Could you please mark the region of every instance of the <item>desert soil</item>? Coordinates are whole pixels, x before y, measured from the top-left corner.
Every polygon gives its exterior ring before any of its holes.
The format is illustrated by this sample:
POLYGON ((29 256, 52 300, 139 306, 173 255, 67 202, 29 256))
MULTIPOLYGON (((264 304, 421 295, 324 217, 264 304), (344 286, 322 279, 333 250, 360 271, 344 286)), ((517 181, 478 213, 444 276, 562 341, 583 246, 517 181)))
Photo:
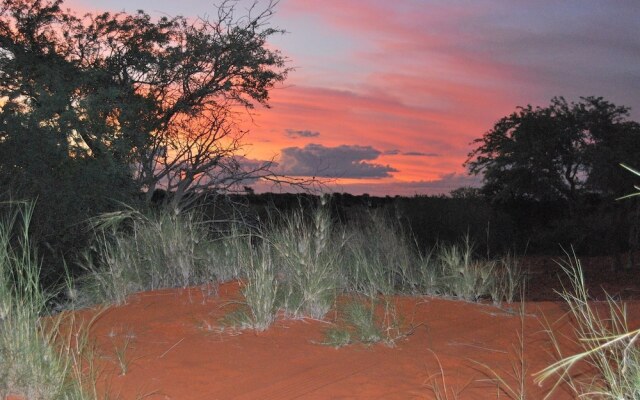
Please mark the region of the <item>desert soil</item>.
MULTIPOLYGON (((510 398, 498 388, 494 374, 498 374, 515 390, 518 385, 517 373, 520 369, 519 335, 523 334, 526 395, 532 399, 542 398, 555 382, 549 381, 540 386, 534 383, 532 375, 556 360, 546 330, 550 327, 560 337, 571 336, 572 323, 553 289, 559 288, 555 267, 542 260, 532 259, 527 297, 522 318, 519 304, 496 306, 428 297, 396 297, 392 300, 403 319, 403 331, 409 335, 395 342, 395 346, 353 344, 339 349, 319 344, 325 340, 323 332, 331 326, 334 313, 330 313, 326 321, 279 319, 268 331, 236 330, 220 324, 221 318, 235 308, 241 299, 239 282, 230 282, 219 286, 217 296, 210 287, 162 290, 133 295, 125 306, 114 306, 102 311, 91 330, 101 391, 109 392, 110 398, 133 399, 436 399, 435 390, 445 394, 444 399, 483 399, 510 398)), ((640 326, 640 302, 638 298, 638 271, 619 272, 600 271, 596 262, 583 264, 589 287, 602 296, 602 287, 627 301, 632 328, 640 326)), ((568 339, 562 339, 562 349, 566 356, 577 351, 578 347, 568 339)), ((560 387, 551 398, 556 399, 575 398, 566 387, 560 387)), ((88 320, 95 311, 86 310, 79 314, 88 320)), ((579 376, 584 370, 576 369, 573 373, 579 376)))

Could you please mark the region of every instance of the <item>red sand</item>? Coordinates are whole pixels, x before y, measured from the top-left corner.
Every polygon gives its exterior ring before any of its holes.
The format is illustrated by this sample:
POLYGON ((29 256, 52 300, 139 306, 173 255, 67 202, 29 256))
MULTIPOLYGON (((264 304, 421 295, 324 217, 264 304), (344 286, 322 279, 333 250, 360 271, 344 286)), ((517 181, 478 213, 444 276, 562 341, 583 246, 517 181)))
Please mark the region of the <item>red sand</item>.
MULTIPOLYGON (((518 358, 516 349, 522 319, 517 313, 518 305, 512 305, 514 312, 488 305, 425 297, 395 298, 397 306, 407 325, 416 327, 413 334, 399 341, 394 349, 380 344, 368 346, 356 344, 338 349, 317 344, 324 339, 323 330, 332 325, 326 322, 310 320, 279 320, 267 332, 241 331, 220 328, 219 319, 233 308, 231 301, 240 299, 237 281, 221 285, 218 296, 208 295, 206 288, 174 289, 143 293, 132 296, 127 305, 108 308, 93 325, 90 336, 95 340, 101 391, 108 387, 111 398, 134 399, 434 399, 433 385, 448 389, 448 399, 485 399, 508 398, 504 393, 499 393, 492 374, 477 363, 487 364, 515 388, 518 384, 511 376, 518 358), (124 353, 126 372, 119 366, 117 352, 129 343, 124 353), (443 381, 438 360, 444 373, 443 381)), ((553 382, 537 387, 531 375, 555 361, 541 316, 565 333, 572 331, 562 303, 527 303, 524 321, 527 398, 542 398, 553 382)), ((553 399, 572 398, 567 388, 554 394, 553 399)), ((629 309, 639 317, 640 303, 631 303, 629 309)), ((575 345, 564 348, 569 353, 576 350, 575 345)))

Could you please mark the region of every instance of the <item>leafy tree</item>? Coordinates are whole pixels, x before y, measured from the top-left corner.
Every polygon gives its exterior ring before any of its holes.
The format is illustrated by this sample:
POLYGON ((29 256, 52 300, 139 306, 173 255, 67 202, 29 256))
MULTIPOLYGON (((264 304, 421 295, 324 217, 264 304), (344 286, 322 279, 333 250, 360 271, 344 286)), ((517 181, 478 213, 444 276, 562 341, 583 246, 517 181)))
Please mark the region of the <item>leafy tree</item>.
POLYGON ((235 116, 242 108, 251 109, 257 104, 268 106, 269 90, 287 77, 286 57, 266 46, 268 37, 283 31, 268 26, 275 4, 271 3, 259 10, 255 4, 244 17, 235 17, 234 2, 225 2, 218 7, 216 20, 200 19, 191 21, 183 17, 153 19, 141 10, 136 14, 116 13, 88 14, 81 18, 61 8, 62 1, 24 0, 2 0, 0 23, 0 97, 4 98, 3 115, 11 115, 10 119, 4 117, 3 144, 19 135, 13 127, 20 125, 33 135, 48 129, 52 141, 46 145, 55 148, 62 156, 105 160, 121 173, 129 174, 138 188, 145 190, 149 200, 156 188, 163 188, 174 194, 175 207, 188 193, 207 189, 226 190, 246 179, 267 176, 269 163, 247 163, 240 155, 242 133, 235 124, 235 116))
POLYGON ((618 163, 636 166, 640 157, 640 124, 629 119, 629 108, 615 105, 599 97, 587 97, 571 103, 558 96, 547 107, 518 107, 515 112, 499 120, 492 129, 473 142, 475 146, 465 164, 471 174, 483 174, 482 193, 496 205, 508 212, 514 220, 522 240, 530 241, 532 250, 551 251, 560 243, 574 246, 578 251, 603 254, 618 254, 637 247, 638 211, 634 204, 615 202, 614 199, 626 194, 633 181, 629 174, 623 174, 618 163))
POLYGON ((465 164, 472 174, 483 174, 483 193, 495 201, 522 200, 545 201, 562 201, 572 208, 582 193, 588 192, 606 197, 619 196, 629 184, 628 178, 619 173, 619 162, 632 164, 640 158, 640 124, 628 120, 629 108, 617 106, 598 97, 581 98, 579 103, 568 103, 563 97, 556 97, 548 107, 518 107, 514 113, 499 120, 492 129, 472 143, 477 146, 470 154, 465 164))
POLYGON ((131 201, 142 192, 150 202, 155 189, 166 189, 171 195, 166 199, 176 211, 185 206, 195 193, 228 191, 258 178, 277 179, 269 171, 270 162, 250 162, 241 155, 243 132, 236 125, 236 115, 257 105, 268 106, 269 91, 287 76, 286 57, 266 45, 268 37, 283 32, 268 25, 276 4, 270 2, 261 8, 254 4, 245 15, 237 17, 233 2, 222 2, 213 20, 161 17, 154 21, 146 12, 89 14, 80 17, 62 7, 62 0, 0 0, 0 185, 4 197, 37 198, 38 204, 34 223, 42 228, 44 236, 68 236, 65 242, 78 244, 78 221, 114 206, 114 200, 131 201), (63 233, 70 229, 76 233, 69 235, 63 233))

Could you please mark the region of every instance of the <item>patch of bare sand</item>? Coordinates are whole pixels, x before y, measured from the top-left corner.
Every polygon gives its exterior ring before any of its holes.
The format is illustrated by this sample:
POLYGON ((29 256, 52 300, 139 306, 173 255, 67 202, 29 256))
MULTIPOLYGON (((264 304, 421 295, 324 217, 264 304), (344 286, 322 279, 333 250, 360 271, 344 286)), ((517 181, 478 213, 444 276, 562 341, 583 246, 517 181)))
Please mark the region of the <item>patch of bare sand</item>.
MULTIPOLYGON (((450 398, 469 399, 509 398, 499 391, 491 373, 476 363, 485 363, 516 388, 517 382, 509 376, 518 362, 518 335, 522 321, 515 303, 511 312, 488 305, 425 297, 398 297, 394 299, 407 327, 415 327, 413 334, 398 342, 396 347, 353 345, 338 349, 320 345, 327 322, 308 320, 281 320, 264 333, 221 329, 219 319, 233 308, 233 301, 240 298, 237 281, 221 285, 218 297, 208 295, 205 288, 163 290, 138 294, 131 297, 127 305, 108 308, 92 327, 91 337, 96 343, 97 366, 100 373, 99 387, 110 392, 111 398, 132 399, 363 399, 433 399, 432 384, 443 386, 436 355, 441 365, 450 398), (118 360, 124 357, 125 366, 118 360)), ((542 387, 535 385, 531 375, 554 361, 542 316, 560 333, 572 332, 562 303, 542 302, 526 304, 524 323, 527 398, 541 398, 554 382, 548 382, 542 387)), ((554 395, 553 399, 571 399, 570 393, 565 388, 554 395)), ((568 354, 578 349, 565 340, 563 344, 568 354)), ((640 303, 632 303, 630 309, 637 318, 640 303)))

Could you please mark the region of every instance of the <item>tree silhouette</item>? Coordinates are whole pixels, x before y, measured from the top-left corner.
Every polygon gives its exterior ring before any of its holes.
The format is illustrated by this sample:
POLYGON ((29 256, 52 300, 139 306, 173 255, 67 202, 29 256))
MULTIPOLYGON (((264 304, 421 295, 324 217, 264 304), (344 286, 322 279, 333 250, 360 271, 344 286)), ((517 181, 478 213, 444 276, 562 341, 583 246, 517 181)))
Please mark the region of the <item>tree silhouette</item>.
POLYGON ((555 97, 547 107, 518 107, 514 113, 499 120, 492 129, 472 143, 477 147, 470 152, 465 165, 471 174, 483 174, 483 193, 494 201, 524 200, 541 201, 564 201, 570 208, 575 205, 580 195, 587 192, 605 197, 620 196, 629 184, 629 178, 620 173, 619 162, 633 165, 640 160, 640 124, 628 120, 629 108, 617 106, 598 97, 583 98, 577 103, 568 103, 563 97, 555 97))
POLYGON ((143 197, 150 203, 157 188, 165 190, 164 201, 178 212, 201 193, 239 191, 259 178, 278 180, 269 170, 270 162, 251 162, 242 156, 242 131, 235 125, 236 117, 257 105, 268 106, 269 91, 287 76, 286 57, 266 45, 267 38, 283 32, 269 24, 276 3, 269 2, 260 9, 256 3, 243 15, 236 15, 235 1, 224 2, 217 8, 213 19, 161 18, 154 20, 145 12, 88 14, 80 17, 62 7, 62 0, 0 0, 0 199, 37 199, 34 226, 43 252, 66 256, 83 247, 87 235, 82 229, 82 222, 98 213, 112 210, 121 200, 131 204, 143 197))
MULTIPOLYGON (((62 1, 24 0, 1 0, 0 6, 0 98, 4 99, 0 146, 15 141, 20 134, 48 136, 47 143, 42 142, 32 152, 58 152, 60 157, 101 160, 113 171, 129 176, 139 190, 146 191, 148 201, 158 187, 167 190, 174 208, 179 209, 183 200, 200 191, 225 192, 257 178, 276 179, 269 171, 270 162, 250 162, 242 156, 242 138, 245 133, 236 126, 238 113, 250 110, 257 104, 268 106, 269 91, 287 76, 286 58, 281 53, 266 46, 266 39, 283 31, 269 25, 275 4, 270 2, 260 9, 256 3, 242 16, 236 16, 235 1, 222 2, 213 19, 161 18, 155 21, 145 12, 77 16, 61 7, 62 1)), ((16 161, 3 164, 4 170, 23 169, 16 161)))

